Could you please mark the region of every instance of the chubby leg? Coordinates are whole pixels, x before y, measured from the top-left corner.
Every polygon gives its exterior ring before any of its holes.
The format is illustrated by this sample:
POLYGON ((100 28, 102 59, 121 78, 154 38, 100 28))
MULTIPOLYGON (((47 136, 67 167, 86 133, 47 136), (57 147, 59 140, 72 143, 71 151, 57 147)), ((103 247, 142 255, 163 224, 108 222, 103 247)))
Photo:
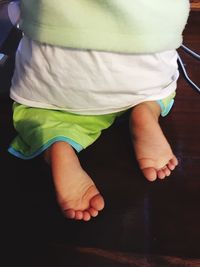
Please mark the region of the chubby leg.
POLYGON ((67 218, 87 221, 91 219, 91 217, 95 217, 99 214, 97 213, 104 208, 104 200, 92 180, 88 175, 82 168, 76 154, 71 146, 65 142, 56 142, 47 150, 45 152, 44 156, 46 161, 50 164, 52 172, 53 178, 54 183, 57 195, 58 202, 64 214, 67 218))
POLYGON ((160 114, 160 107, 154 100, 149 102, 145 102, 138 105, 133 108, 131 113, 130 120, 130 128, 132 139, 133 144, 135 151, 136 157, 138 161, 140 167, 144 175, 149 181, 153 181, 158 178, 163 179, 171 174, 171 171, 175 169, 178 164, 178 160, 173 153, 169 144, 166 138, 163 133, 158 121, 160 114))

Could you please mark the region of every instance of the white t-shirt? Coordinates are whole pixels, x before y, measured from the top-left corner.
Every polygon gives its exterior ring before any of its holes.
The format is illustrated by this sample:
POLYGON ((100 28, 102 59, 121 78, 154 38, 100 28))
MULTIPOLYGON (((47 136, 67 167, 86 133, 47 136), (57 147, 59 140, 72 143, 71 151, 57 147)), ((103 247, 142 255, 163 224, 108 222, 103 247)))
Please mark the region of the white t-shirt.
POLYGON ((125 110, 138 104, 145 101, 159 100, 168 96, 176 90, 176 84, 179 75, 177 61, 177 53, 175 50, 152 54, 126 54, 112 53, 89 50, 75 50, 38 43, 24 36, 19 45, 16 55, 15 69, 10 94, 11 98, 15 101, 22 104, 33 107, 61 110, 65 110, 72 113, 92 115, 106 114, 125 110))

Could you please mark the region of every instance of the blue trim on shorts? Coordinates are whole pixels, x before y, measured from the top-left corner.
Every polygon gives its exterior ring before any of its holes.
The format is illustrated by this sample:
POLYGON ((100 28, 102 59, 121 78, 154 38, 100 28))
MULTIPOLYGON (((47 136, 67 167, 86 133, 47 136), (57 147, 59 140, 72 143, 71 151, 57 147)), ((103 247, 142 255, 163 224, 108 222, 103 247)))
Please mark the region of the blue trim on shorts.
POLYGON ((36 157, 46 150, 47 149, 54 143, 59 141, 63 141, 68 143, 69 144, 78 152, 79 152, 84 149, 83 148, 82 146, 71 139, 70 138, 62 137, 56 137, 50 140, 38 150, 33 154, 29 156, 26 156, 24 155, 20 152, 11 147, 8 150, 8 152, 17 157, 21 159, 26 160, 32 159, 36 157))
POLYGON ((160 105, 161 111, 161 116, 163 117, 167 115, 168 115, 168 114, 170 111, 174 103, 174 99, 171 99, 171 100, 167 107, 164 105, 162 100, 157 100, 156 102, 160 105))

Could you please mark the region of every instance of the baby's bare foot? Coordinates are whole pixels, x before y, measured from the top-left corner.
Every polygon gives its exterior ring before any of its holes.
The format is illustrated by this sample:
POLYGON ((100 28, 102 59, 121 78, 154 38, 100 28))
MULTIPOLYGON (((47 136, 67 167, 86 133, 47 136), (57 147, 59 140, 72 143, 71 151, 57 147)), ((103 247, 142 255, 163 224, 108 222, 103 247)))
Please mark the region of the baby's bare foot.
POLYGON ((163 133, 159 125, 158 120, 160 109, 158 105, 154 102, 147 102, 139 105, 133 109, 130 120, 130 127, 132 135, 132 139, 135 151, 136 157, 138 161, 140 167, 144 175, 149 181, 153 181, 157 178, 164 179, 165 177, 170 175, 172 170, 174 170, 178 163, 177 159, 173 153, 170 146, 163 133))
POLYGON ((92 180, 82 168, 76 155, 74 151, 71 146, 64 142, 58 142, 53 144, 50 149, 46 152, 45 157, 51 166, 53 178, 57 195, 58 202, 64 214, 67 218, 87 221, 91 219, 91 217, 95 217, 99 214, 97 213, 104 208, 104 200, 92 180))

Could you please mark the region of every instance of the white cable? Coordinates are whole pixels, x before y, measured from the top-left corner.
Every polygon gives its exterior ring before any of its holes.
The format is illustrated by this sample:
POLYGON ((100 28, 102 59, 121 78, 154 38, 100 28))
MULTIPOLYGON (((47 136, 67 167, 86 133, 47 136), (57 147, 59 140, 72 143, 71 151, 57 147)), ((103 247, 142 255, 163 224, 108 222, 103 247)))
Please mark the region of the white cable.
POLYGON ((189 77, 186 70, 183 62, 179 55, 178 54, 178 59, 180 66, 187 81, 200 93, 200 89, 189 77))
POLYGON ((8 6, 8 15, 11 22, 15 27, 19 28, 20 14, 20 9, 19 5, 20 5, 19 1, 13 1, 9 3, 8 6))
POLYGON ((181 45, 181 48, 187 52, 189 54, 190 54, 199 60, 200 60, 200 55, 196 53, 184 45, 181 45))
POLYGON ((8 57, 8 56, 2 53, 0 53, 0 67, 3 66, 3 65, 6 61, 8 57))

